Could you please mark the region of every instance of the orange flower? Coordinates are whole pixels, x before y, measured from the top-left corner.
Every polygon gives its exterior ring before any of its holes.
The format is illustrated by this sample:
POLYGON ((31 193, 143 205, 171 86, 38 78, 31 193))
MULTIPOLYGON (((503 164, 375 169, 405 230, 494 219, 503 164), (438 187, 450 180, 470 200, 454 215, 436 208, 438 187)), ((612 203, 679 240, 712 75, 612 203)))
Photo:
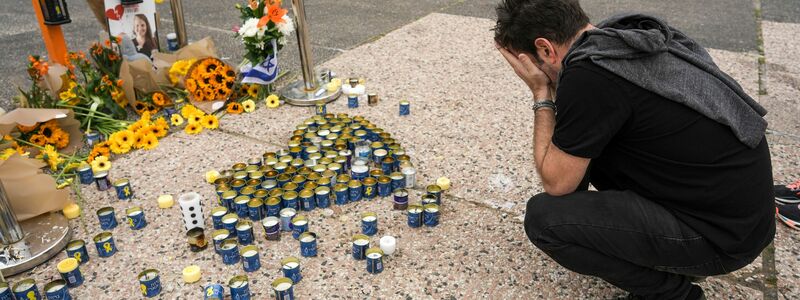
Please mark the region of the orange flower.
POLYGON ((17 125, 17 128, 23 133, 28 133, 36 129, 39 124, 37 123, 33 124, 35 125, 29 126, 17 125))
POLYGON ((278 5, 274 4, 265 8, 266 14, 259 21, 257 25, 258 28, 265 26, 270 20, 275 24, 284 22, 282 18, 287 12, 287 9, 283 9, 278 5))
POLYGON ((166 98, 164 94, 159 92, 157 92, 153 94, 152 99, 154 104, 158 106, 164 106, 166 103, 166 98))
POLYGON ((185 84, 186 89, 191 93, 195 91, 197 87, 197 83, 196 83, 195 79, 189 78, 190 79, 186 79, 185 84))
POLYGON ((110 47, 111 45, 111 44, 110 40, 105 40, 104 45, 105 43, 106 47, 110 47))
POLYGON ((243 108, 241 104, 237 102, 230 102, 232 103, 228 103, 226 110, 228 113, 235 114, 240 114, 243 112, 243 108))
POLYGON ((41 146, 43 146, 46 144, 47 140, 45 136, 38 134, 32 135, 29 141, 34 144, 41 146))

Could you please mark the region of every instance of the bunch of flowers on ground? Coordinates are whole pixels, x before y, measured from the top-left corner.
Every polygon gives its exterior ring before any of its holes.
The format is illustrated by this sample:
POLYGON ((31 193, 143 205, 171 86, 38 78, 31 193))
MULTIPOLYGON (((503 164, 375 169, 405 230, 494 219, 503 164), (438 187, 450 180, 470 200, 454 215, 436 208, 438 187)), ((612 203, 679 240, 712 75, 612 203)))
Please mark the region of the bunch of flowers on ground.
POLYGON ((213 114, 207 114, 201 110, 193 106, 187 104, 181 108, 180 114, 173 114, 171 117, 171 122, 173 126, 180 126, 185 124, 184 131, 188 134, 193 135, 201 133, 205 129, 217 129, 219 126, 219 118, 213 114))
POLYGON ((50 145, 58 149, 62 149, 68 146, 70 139, 70 134, 61 128, 56 120, 51 120, 43 123, 37 123, 31 126, 16 125, 20 135, 19 139, 20 139, 34 145, 42 147, 50 145))
POLYGON ((196 101, 211 101, 221 99, 226 100, 231 95, 236 77, 236 72, 228 65, 216 58, 205 58, 194 63, 187 73, 184 85, 188 94, 196 101))
POLYGON ((164 108, 170 106, 172 106, 173 102, 170 98, 168 94, 161 91, 156 91, 139 98, 139 99, 134 102, 133 109, 137 114, 141 115, 145 112, 148 112, 152 115, 154 115, 164 108))

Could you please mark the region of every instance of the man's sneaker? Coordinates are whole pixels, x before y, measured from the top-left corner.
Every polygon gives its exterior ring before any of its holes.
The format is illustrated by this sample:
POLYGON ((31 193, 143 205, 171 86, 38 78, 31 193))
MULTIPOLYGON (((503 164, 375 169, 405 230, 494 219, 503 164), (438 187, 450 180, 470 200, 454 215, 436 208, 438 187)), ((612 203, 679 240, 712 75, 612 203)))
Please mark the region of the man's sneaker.
POLYGON ((791 228, 796 230, 800 230, 800 204, 778 204, 776 209, 779 220, 791 228))
POLYGON ((783 204, 800 203, 800 179, 794 182, 786 185, 775 185, 774 188, 775 200, 778 202, 783 204))

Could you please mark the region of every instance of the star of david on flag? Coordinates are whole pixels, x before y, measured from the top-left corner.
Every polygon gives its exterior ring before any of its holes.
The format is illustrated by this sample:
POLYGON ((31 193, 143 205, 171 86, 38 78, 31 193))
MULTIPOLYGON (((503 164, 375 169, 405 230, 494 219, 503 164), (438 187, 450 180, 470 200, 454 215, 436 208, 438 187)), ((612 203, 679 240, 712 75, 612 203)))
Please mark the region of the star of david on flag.
POLYGON ((276 41, 272 39, 273 54, 267 56, 267 58, 259 64, 254 66, 250 63, 247 64, 241 67, 240 71, 243 75, 242 83, 251 83, 263 85, 270 84, 276 80, 278 73, 277 48, 276 41))

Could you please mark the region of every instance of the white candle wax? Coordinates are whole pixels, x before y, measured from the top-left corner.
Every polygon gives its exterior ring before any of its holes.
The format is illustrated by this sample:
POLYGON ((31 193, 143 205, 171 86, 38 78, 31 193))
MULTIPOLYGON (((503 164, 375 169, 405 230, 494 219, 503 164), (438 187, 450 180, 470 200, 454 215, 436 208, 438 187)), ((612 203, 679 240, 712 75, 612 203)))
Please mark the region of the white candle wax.
POLYGON ((381 250, 387 255, 391 255, 395 252, 396 248, 396 239, 392 236, 383 236, 380 240, 379 242, 381 250))

